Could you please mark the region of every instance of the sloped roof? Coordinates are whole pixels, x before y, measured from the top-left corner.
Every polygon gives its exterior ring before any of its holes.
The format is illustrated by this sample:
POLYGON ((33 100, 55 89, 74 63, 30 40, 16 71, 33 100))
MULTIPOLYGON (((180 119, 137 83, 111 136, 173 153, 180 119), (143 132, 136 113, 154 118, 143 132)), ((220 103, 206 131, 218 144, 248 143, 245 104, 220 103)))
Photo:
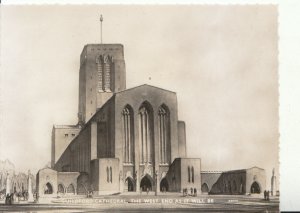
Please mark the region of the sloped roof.
POLYGON ((150 87, 155 89, 162 90, 167 92, 176 93, 176 92, 165 89, 158 87, 146 84, 143 84, 141 85, 127 89, 114 93, 117 94, 125 92, 139 88, 144 87, 150 87))

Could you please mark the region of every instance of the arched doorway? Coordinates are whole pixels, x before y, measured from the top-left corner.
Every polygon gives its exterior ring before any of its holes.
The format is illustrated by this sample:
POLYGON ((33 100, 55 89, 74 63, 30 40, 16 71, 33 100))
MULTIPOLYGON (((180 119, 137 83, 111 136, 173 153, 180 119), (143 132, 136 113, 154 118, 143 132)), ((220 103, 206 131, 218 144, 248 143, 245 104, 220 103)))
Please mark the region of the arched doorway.
POLYGON ((205 183, 203 183, 201 187, 202 194, 203 193, 208 193, 209 191, 208 185, 205 183))
POLYGON ((135 186, 134 188, 134 182, 132 178, 131 177, 127 177, 125 181, 127 191, 129 192, 136 191, 134 190, 135 186))
POLYGON ((256 181, 254 182, 253 182, 250 189, 251 191, 251 193, 258 193, 259 194, 261 190, 260 191, 260 186, 259 185, 256 181))
POLYGON ((77 179, 77 194, 80 195, 86 195, 88 191, 89 189, 90 191, 89 179, 89 175, 87 173, 84 172, 80 173, 80 174, 77 179))
POLYGON ((63 185, 61 184, 59 184, 58 187, 58 193, 63 194, 65 193, 65 190, 63 185))
POLYGON ((152 191, 152 184, 151 177, 149 175, 145 175, 142 179, 140 185, 141 190, 143 191, 147 191, 147 189, 150 191, 152 191))
POLYGON ((44 190, 44 194, 52 194, 53 193, 53 189, 52 185, 48 182, 45 186, 44 190))
POLYGON ((160 183, 160 191, 163 192, 167 192, 168 190, 168 182, 166 178, 163 178, 160 183))
POLYGON ((75 194, 75 189, 73 185, 74 184, 70 184, 67 189, 67 193, 71 194, 75 194))

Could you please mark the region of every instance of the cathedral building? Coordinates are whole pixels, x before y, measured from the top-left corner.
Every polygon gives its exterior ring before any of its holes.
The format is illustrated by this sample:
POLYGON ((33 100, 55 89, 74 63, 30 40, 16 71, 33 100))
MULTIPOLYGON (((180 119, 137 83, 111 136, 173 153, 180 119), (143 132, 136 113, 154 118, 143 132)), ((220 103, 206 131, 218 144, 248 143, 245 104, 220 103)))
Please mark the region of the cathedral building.
POLYGON ((148 85, 143 85, 126 90, 126 74, 123 45, 119 44, 89 44, 84 47, 80 57, 78 125, 54 125, 52 131, 52 139, 51 168, 39 171, 40 176, 54 175, 56 177, 41 181, 40 194, 43 194, 44 186, 48 180, 49 192, 84 194, 90 189, 96 194, 106 194, 121 193, 131 191, 180 191, 184 188, 195 188, 200 190, 201 186, 200 167, 200 158, 192 159, 186 157, 185 123, 178 120, 178 107, 176 93, 160 88, 148 85))
POLYGON ((132 88, 126 89, 126 74, 123 44, 89 44, 84 46, 80 57, 79 88, 78 125, 54 125, 52 131, 51 168, 42 169, 38 172, 36 180, 37 190, 39 198, 55 197, 61 194, 66 195, 85 195, 91 191, 96 195, 149 191, 154 191, 158 193, 167 191, 174 192, 181 192, 185 189, 212 194, 234 194, 261 193, 265 188, 265 170, 255 167, 245 170, 238 170, 223 172, 201 172, 200 158, 188 158, 186 151, 186 140, 185 123, 178 120, 178 110, 177 97, 175 92, 145 84, 132 88))

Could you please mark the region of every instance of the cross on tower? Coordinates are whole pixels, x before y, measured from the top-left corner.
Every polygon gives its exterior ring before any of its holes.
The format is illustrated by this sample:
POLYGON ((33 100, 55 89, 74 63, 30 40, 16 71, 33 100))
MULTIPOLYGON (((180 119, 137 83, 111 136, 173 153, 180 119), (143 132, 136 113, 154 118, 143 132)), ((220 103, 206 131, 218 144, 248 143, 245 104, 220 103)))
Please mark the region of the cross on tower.
POLYGON ((100 18, 100 31, 101 45, 102 43, 102 27, 103 17, 101 13, 100 18))

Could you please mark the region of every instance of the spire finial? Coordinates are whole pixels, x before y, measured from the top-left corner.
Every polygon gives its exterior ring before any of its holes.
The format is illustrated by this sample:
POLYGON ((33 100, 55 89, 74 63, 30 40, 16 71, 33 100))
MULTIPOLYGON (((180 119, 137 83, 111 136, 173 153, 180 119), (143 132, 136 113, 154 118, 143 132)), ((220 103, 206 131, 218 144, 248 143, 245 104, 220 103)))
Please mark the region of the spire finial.
POLYGON ((100 32, 101 36, 100 34, 101 40, 101 45, 102 43, 102 27, 103 17, 101 13, 100 18, 100 32))

